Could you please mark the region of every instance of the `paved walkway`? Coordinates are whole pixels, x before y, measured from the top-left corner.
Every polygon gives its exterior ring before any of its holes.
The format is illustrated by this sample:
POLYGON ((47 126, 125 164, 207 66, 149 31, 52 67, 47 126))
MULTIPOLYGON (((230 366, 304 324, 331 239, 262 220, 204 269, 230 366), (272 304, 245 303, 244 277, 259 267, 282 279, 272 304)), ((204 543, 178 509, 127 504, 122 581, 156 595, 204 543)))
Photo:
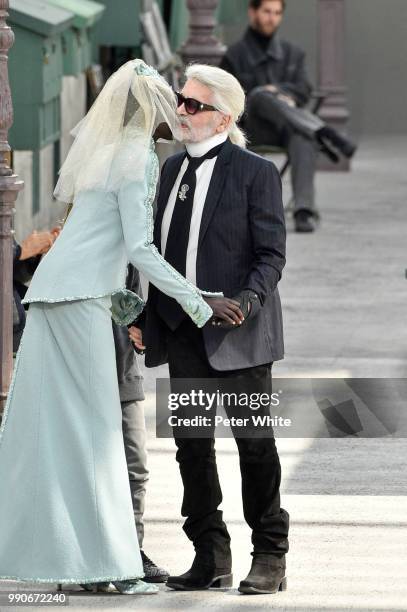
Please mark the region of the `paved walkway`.
MULTIPOLYGON (((407 202, 407 139, 384 138, 363 144, 351 174, 319 174, 317 184, 323 224, 315 235, 297 235, 290 230, 288 238, 288 263, 281 289, 285 319, 286 359, 275 367, 275 376, 350 377, 407 377, 406 270, 407 202)), ((405 439, 384 438, 368 439, 279 439, 278 444, 283 470, 282 503, 291 515, 291 549, 287 559, 288 591, 274 596, 244 597, 234 589, 227 592, 177 593, 166 590, 153 597, 91 596, 84 594, 71 597, 70 610, 94 609, 183 610, 279 610, 344 612, 349 611, 407 611, 407 443, 405 439)), ((166 368, 146 372, 146 411, 148 420, 151 476, 147 501, 145 549, 150 556, 176 573, 186 571, 194 553, 182 532, 179 508, 182 491, 171 440, 157 440, 154 436, 155 376, 166 376, 166 368)), ((217 444, 219 469, 224 492, 224 512, 232 536, 235 584, 247 573, 250 563, 250 536, 242 515, 238 462, 233 440, 219 440, 217 444)))

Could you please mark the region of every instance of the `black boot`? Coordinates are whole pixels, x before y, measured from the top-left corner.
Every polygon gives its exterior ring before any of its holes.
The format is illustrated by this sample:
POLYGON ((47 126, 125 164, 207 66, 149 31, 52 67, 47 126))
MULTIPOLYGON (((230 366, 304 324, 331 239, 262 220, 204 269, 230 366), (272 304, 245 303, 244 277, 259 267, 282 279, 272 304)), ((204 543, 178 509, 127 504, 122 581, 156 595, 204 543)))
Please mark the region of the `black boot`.
POLYGON ((280 558, 266 554, 259 554, 253 553, 253 559, 251 569, 245 580, 241 581, 238 589, 241 593, 248 594, 273 594, 287 589, 287 580, 285 576, 285 557, 280 558))
POLYGON ((179 576, 169 576, 167 582, 167 586, 175 590, 205 590, 211 588, 220 588, 231 587, 233 582, 233 576, 231 572, 231 558, 220 565, 216 565, 208 559, 208 556, 197 551, 194 561, 189 571, 179 576))
POLYGON ((143 581, 149 583, 165 583, 169 577, 169 573, 164 569, 159 567, 147 556, 143 550, 140 550, 144 573, 143 581))
POLYGON ((348 158, 351 158, 357 150, 357 146, 338 132, 333 128, 329 126, 326 126, 317 131, 317 136, 318 140, 323 146, 327 141, 331 144, 343 155, 348 158))

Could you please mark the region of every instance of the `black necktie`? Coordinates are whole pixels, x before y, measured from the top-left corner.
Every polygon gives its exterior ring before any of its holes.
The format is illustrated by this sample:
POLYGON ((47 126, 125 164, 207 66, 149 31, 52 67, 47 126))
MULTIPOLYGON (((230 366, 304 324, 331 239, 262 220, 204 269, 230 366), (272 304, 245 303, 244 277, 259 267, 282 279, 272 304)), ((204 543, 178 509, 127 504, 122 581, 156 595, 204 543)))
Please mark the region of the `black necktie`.
MULTIPOLYGON (((170 224, 164 258, 184 277, 186 273, 186 258, 189 240, 190 228, 196 184, 196 171, 205 160, 215 158, 226 143, 222 143, 212 149, 202 157, 192 157, 187 154, 188 166, 181 180, 170 224)), ((175 300, 159 291, 156 308, 159 315, 166 323, 174 332, 187 315, 175 300)))

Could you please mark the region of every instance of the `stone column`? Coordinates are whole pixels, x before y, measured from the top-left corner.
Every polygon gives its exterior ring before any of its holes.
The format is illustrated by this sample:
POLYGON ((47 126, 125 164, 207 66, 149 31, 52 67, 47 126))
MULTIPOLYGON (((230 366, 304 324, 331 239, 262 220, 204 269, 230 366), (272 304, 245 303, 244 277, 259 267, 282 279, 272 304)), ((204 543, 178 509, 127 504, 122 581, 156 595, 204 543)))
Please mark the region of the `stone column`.
POLYGON ((12 333, 13 323, 13 293, 12 272, 13 268, 12 253, 12 239, 13 235, 12 222, 15 202, 19 191, 23 188, 23 184, 13 172, 10 166, 10 147, 8 143, 8 132, 13 122, 13 113, 8 73, 8 52, 14 41, 14 34, 5 21, 8 16, 9 0, 0 0, 0 412, 8 391, 11 378, 13 359, 12 333))
MULTIPOLYGON (((319 114, 328 123, 341 132, 345 133, 350 116, 347 103, 347 90, 345 72, 345 0, 318 0, 318 89, 327 96, 319 114)), ((349 160, 344 159, 338 164, 333 164, 326 158, 321 156, 319 167, 323 169, 348 171, 350 167, 349 160)))
POLYGON ((190 14, 189 31, 189 37, 182 47, 180 51, 183 62, 186 64, 193 62, 200 62, 213 65, 218 65, 226 50, 225 46, 214 36, 214 30, 216 23, 214 14, 218 4, 218 0, 187 0, 187 5, 190 14))

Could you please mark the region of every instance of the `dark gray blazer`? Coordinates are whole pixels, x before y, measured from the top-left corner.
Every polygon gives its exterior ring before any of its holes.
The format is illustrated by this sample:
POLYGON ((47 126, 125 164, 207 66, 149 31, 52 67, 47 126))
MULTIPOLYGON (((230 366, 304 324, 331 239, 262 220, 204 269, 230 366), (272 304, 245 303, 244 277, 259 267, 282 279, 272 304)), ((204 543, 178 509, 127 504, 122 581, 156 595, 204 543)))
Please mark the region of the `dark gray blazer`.
POLYGON ((234 75, 241 83, 247 94, 256 87, 268 84, 274 84, 282 91, 292 96, 300 107, 306 105, 310 97, 312 88, 308 79, 305 66, 305 54, 300 48, 293 44, 280 38, 277 33, 273 36, 267 49, 262 49, 249 27, 241 40, 230 46, 221 62, 220 67, 234 75))
MULTIPOLYGON (((138 363, 136 354, 128 335, 128 330, 126 326, 121 326, 117 325, 112 321, 116 355, 116 360, 120 397, 121 401, 129 401, 144 400, 143 383, 143 378, 138 363)), ((139 272, 129 263, 126 284, 126 288, 136 293, 141 296, 141 290, 139 272)))
MULTIPOLYGON (((217 158, 204 207, 200 230, 197 259, 197 287, 211 291, 222 291, 226 297, 232 297, 245 288, 255 291, 259 297, 259 307, 240 328, 228 331, 215 328, 209 323, 202 329, 208 359, 212 367, 221 371, 240 369, 272 362, 283 358, 283 331, 280 299, 277 287, 285 261, 285 249, 286 233, 279 173, 273 163, 234 145, 228 140, 217 158)), ((144 334, 146 349, 146 367, 154 367, 167 362, 166 329, 155 309, 158 289, 150 285, 144 334)), ((173 186, 185 156, 183 152, 168 159, 162 170, 155 225, 154 242, 160 251, 162 218, 173 186)))

